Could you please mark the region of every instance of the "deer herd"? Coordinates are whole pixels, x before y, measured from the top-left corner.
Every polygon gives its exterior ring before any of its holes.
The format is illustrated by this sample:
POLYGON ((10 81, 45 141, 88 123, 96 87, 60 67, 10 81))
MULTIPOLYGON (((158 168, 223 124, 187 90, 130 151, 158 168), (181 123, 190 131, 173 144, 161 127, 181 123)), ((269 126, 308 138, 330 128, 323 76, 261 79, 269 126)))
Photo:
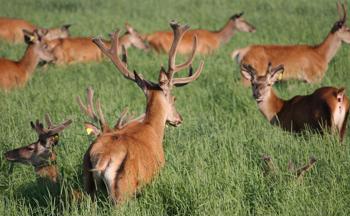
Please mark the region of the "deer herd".
MULTIPOLYGON (((136 83, 146 97, 145 112, 136 118, 128 117, 125 110, 112 127, 106 122, 99 99, 94 101, 94 89, 87 87, 86 105, 78 95, 77 100, 82 112, 92 120, 84 124, 87 133, 95 138, 83 156, 83 177, 85 192, 94 198, 101 182, 105 186, 113 203, 120 203, 135 195, 140 188, 152 181, 165 163, 163 142, 166 123, 177 128, 184 120, 176 109, 175 98, 172 94, 173 87, 181 87, 194 81, 200 76, 205 62, 200 62, 195 72, 192 66, 196 54, 210 55, 230 40, 236 31, 245 32, 256 32, 255 27, 247 22, 243 17, 243 12, 230 17, 226 24, 219 31, 211 31, 202 29, 190 30, 188 25, 180 25, 174 21, 170 22, 171 31, 159 31, 147 34, 138 33, 129 23, 125 25, 126 31, 121 35, 119 29, 110 35, 110 40, 86 37, 71 37, 68 30, 70 25, 51 29, 39 28, 23 20, 7 18, 0 18, 0 38, 13 43, 26 42, 27 48, 21 59, 17 61, 0 58, 0 88, 7 92, 17 87, 24 87, 41 61, 51 64, 63 65, 80 62, 101 61, 104 56, 111 60, 123 77, 136 83), (168 66, 160 68, 158 82, 149 81, 136 71, 128 69, 127 50, 131 47, 146 51, 153 50, 159 54, 168 53, 168 66), (183 64, 176 63, 177 54, 189 56, 183 64), (181 70, 188 70, 188 75, 184 77, 174 76, 181 70)), ((280 99, 273 88, 274 83, 282 80, 295 79, 309 83, 320 82, 324 76, 329 64, 343 43, 350 43, 350 30, 346 25, 346 4, 337 4, 339 17, 322 43, 315 45, 253 45, 232 51, 231 57, 237 60, 244 85, 251 84, 253 95, 261 112, 271 124, 279 126, 285 130, 298 133, 309 129, 322 133, 328 131, 335 134, 341 142, 345 137, 350 104, 343 87, 322 87, 307 95, 294 97, 288 100, 280 99)), ((45 117, 47 128, 38 120, 30 125, 38 135, 38 140, 32 144, 6 152, 5 157, 8 161, 32 164, 38 176, 47 178, 52 182, 57 182, 60 176, 57 167, 54 163, 56 156, 54 149, 59 140, 59 134, 73 122, 69 120, 53 126, 50 116, 46 113, 45 117)))

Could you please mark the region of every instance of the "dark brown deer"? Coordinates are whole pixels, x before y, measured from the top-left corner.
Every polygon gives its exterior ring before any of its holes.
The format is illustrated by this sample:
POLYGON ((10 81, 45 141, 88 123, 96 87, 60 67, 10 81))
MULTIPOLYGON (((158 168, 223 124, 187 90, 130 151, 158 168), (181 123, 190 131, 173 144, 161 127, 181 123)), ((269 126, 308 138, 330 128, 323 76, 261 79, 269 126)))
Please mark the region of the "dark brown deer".
POLYGON ((272 87, 284 70, 283 64, 273 68, 270 62, 267 69, 266 75, 259 76, 256 70, 250 65, 242 64, 241 68, 242 74, 246 79, 250 80, 252 85, 253 95, 258 105, 259 109, 268 120, 270 123, 280 125, 284 130, 299 132, 308 128, 322 131, 326 128, 330 128, 334 132, 339 133, 340 141, 345 137, 346 125, 350 107, 348 98, 345 94, 345 88, 323 87, 316 90, 311 94, 303 96, 296 96, 288 100, 284 100, 278 97, 272 87))
POLYGON ((35 130, 38 135, 38 139, 37 141, 26 146, 22 147, 9 151, 5 153, 5 157, 8 161, 13 162, 17 162, 27 164, 34 166, 35 171, 38 176, 44 178, 48 178, 51 182, 56 183, 58 179, 59 175, 58 167, 55 162, 56 160, 56 154, 54 148, 59 142, 59 133, 61 132, 73 122, 71 120, 67 120, 62 123, 58 125, 53 125, 51 120, 48 114, 46 114, 45 117, 47 128, 44 128, 44 125, 38 121, 37 119, 35 123, 31 122, 31 126, 33 130, 35 130))
POLYGON ((136 83, 143 91, 147 99, 146 111, 143 120, 130 123, 121 129, 110 128, 104 118, 101 109, 97 108, 99 115, 93 115, 98 117, 102 127, 102 131, 96 139, 90 146, 84 157, 84 175, 85 189, 89 194, 94 195, 96 190, 95 181, 103 180, 108 190, 110 196, 115 203, 122 202, 131 196, 133 196, 140 187, 150 182, 164 165, 163 139, 165 124, 168 123, 173 126, 179 126, 182 122, 182 118, 175 108, 175 97, 170 93, 174 86, 181 86, 191 82, 198 78, 203 68, 203 62, 201 62, 199 67, 194 74, 184 78, 174 78, 174 74, 189 67, 191 72, 191 66, 196 50, 197 41, 194 37, 194 44, 192 53, 189 59, 184 63, 180 65, 175 64, 176 53, 179 44, 184 34, 190 28, 187 26, 181 26, 174 22, 170 23, 174 33, 174 40, 169 55, 169 61, 168 70, 161 68, 159 76, 159 82, 155 83, 148 81, 143 78, 136 72, 131 72, 127 67, 125 54, 120 60, 118 49, 115 48, 119 46, 119 31, 115 32, 112 38, 112 44, 109 50, 100 38, 93 41, 100 47, 100 50, 109 57, 124 77, 136 83))

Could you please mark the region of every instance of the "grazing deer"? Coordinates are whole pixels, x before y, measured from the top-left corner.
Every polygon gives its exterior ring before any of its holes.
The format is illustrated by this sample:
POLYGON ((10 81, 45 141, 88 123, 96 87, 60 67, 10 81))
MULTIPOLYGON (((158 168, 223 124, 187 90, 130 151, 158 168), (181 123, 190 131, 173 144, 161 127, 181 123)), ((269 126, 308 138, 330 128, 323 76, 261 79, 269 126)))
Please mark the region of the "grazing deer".
POLYGON ((43 178, 47 178, 53 183, 57 183, 58 178, 59 174, 58 168, 56 164, 56 154, 54 148, 58 143, 59 139, 59 135, 57 135, 72 123, 72 120, 67 120, 62 123, 58 125, 53 125, 51 120, 48 114, 46 114, 45 117, 47 128, 44 128, 43 124, 41 124, 38 119, 35 123, 31 122, 31 126, 33 130, 35 130, 38 135, 38 140, 32 144, 9 151, 5 153, 5 157, 8 161, 13 162, 17 162, 27 164, 34 166, 35 171, 38 176, 43 178))
MULTIPOLYGON (((95 181, 103 180, 114 203, 122 202, 131 196, 135 194, 140 187, 150 182, 164 165, 165 161, 163 147, 163 140, 165 124, 167 123, 173 126, 179 126, 182 122, 182 118, 175 108, 175 98, 171 93, 173 86, 181 86, 190 83, 198 78, 203 68, 203 62, 201 62, 199 67, 194 74, 190 73, 189 77, 181 78, 173 78, 174 74, 189 67, 192 72, 191 66, 196 50, 197 41, 194 37, 193 51, 190 57, 184 64, 178 65, 175 64, 176 53, 180 41, 185 33, 190 28, 187 26, 181 26, 172 21, 171 26, 174 32, 174 39, 171 50, 169 53, 169 63, 167 72, 162 66, 159 76, 159 82, 155 83, 148 81, 143 78, 136 72, 132 73, 127 67, 126 55, 123 55, 123 61, 119 56, 119 50, 115 48, 119 46, 119 30, 113 34, 111 47, 109 50, 101 39, 94 39, 94 41, 105 55, 107 55, 124 77, 135 82, 143 91, 146 97, 147 101, 146 111, 143 120, 133 122, 128 124, 121 129, 109 128, 103 116, 99 103, 98 104, 98 115, 94 114, 92 105, 88 106, 85 110, 94 119, 99 120, 102 130, 96 139, 90 146, 84 157, 84 183, 86 191, 94 197, 96 190, 95 181)), ((92 104, 90 96, 88 104, 92 104)), ((95 127, 91 123, 89 127, 95 127)))
POLYGON ((18 61, 14 61, 3 58, 0 58, 0 88, 6 90, 10 90, 11 88, 24 86, 35 70, 40 60, 49 61, 55 59, 45 39, 43 39, 48 32, 44 30, 36 30, 33 32, 29 32, 23 29, 25 40, 28 45, 26 50, 22 58, 18 61))
POLYGON ((349 112, 349 101, 345 93, 345 88, 323 87, 318 89, 309 95, 301 96, 296 96, 288 100, 284 100, 278 97, 272 87, 284 70, 283 64, 273 68, 269 62, 266 75, 260 76, 257 75, 257 71, 250 65, 242 64, 241 68, 242 74, 245 78, 251 81, 253 93, 253 97, 254 97, 262 114, 267 118, 270 123, 280 125, 284 130, 299 132, 308 128, 315 129, 321 132, 326 127, 338 132, 341 140, 343 140, 345 133, 347 120, 349 112))
MULTIPOLYGON (((57 39, 48 42, 49 46, 53 51, 55 58, 54 64, 61 65, 74 63, 81 62, 85 62, 98 61, 102 60, 103 55, 100 49, 92 42, 92 38, 86 37, 78 37, 74 38, 70 37, 71 38, 57 39)), ((121 48, 123 45, 126 49, 132 46, 142 50, 147 50, 147 47, 144 42, 139 35, 132 30, 128 30, 125 34, 120 37, 119 53, 121 52, 121 48)), ((104 41, 105 42, 110 48, 110 42, 104 41)))
MULTIPOLYGON (((190 30, 184 35, 183 39, 179 45, 178 53, 183 54, 188 54, 192 52, 192 38, 196 35, 198 39, 198 53, 203 54, 210 54, 217 50, 221 45, 226 43, 230 41, 235 32, 239 31, 242 32, 255 32, 255 27, 250 24, 242 18, 244 12, 237 14, 233 15, 228 21, 225 26, 218 31, 210 31, 202 29, 190 30)), ((142 36, 155 51, 159 53, 169 53, 173 39, 173 34, 169 31, 159 31, 143 36, 142 36)), ((131 26, 128 27, 131 28, 131 26)))
MULTIPOLYGON (((242 49, 238 49, 232 52, 231 56, 236 59, 239 64, 250 64, 255 68, 259 76, 265 75, 265 68, 269 61, 274 65, 282 64, 286 67, 283 76, 279 78, 285 80, 292 79, 296 79, 305 81, 311 83, 320 82, 328 68, 328 64, 334 57, 341 46, 342 42, 350 43, 350 30, 346 25, 346 14, 347 14, 345 5, 338 3, 338 11, 340 18, 333 26, 330 32, 322 43, 318 45, 290 45, 286 46, 280 45, 252 45, 242 49)), ((248 86, 250 81, 242 77, 243 85, 248 86)))
MULTIPOLYGON (((0 17, 0 38, 13 43, 19 43, 24 42, 23 38, 24 38, 23 30, 28 30, 26 31, 32 32, 36 29, 39 29, 36 26, 24 20, 4 17, 0 17)), ((62 27, 56 28, 48 29, 48 33, 46 34, 45 39, 50 40, 60 38, 65 38, 69 36, 69 27, 72 25, 63 25, 62 27)))

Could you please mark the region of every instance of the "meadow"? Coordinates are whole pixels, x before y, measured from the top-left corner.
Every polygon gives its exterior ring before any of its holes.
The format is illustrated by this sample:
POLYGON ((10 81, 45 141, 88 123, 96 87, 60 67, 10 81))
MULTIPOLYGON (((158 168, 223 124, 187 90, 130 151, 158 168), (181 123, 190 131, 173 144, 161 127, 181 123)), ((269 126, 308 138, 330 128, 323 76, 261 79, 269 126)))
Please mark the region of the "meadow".
MULTIPOLYGON (((335 1, 323 0, 312 1, 302 0, 289 1, 233 0, 148 0, 106 0, 102 1, 84 0, 14 0, 8 1, 0 0, 0 15, 23 18, 42 27, 51 27, 72 24, 71 31, 73 36, 104 36, 118 28, 124 29, 124 23, 129 21, 141 34, 170 28, 169 21, 173 19, 189 25, 193 28, 220 29, 233 14, 244 11, 244 18, 256 27, 256 33, 237 33, 230 42, 210 56, 195 56, 195 68, 202 58, 205 62, 204 70, 198 80, 185 87, 173 91, 177 98, 176 106, 184 121, 179 128, 167 127, 164 140, 166 164, 153 183, 143 188, 137 197, 116 208, 108 199, 105 193, 101 193, 97 202, 93 202, 87 195, 80 201, 69 200, 69 194, 73 188, 83 190, 82 179, 82 158, 91 141, 83 127, 84 121, 88 120, 75 102, 78 95, 85 97, 85 89, 91 85, 101 102, 107 121, 112 125, 126 106, 131 112, 142 113, 145 108, 145 97, 135 83, 125 80, 108 59, 100 63, 78 64, 61 67, 51 65, 46 68, 39 67, 25 87, 8 93, 0 92, 0 215, 350 215, 350 166, 349 149, 350 131, 346 132, 345 141, 341 144, 336 136, 328 134, 323 135, 307 132, 302 135, 291 134, 269 124, 258 109, 250 88, 245 88, 240 84, 239 66, 228 56, 233 49, 254 43, 273 44, 318 44, 325 38, 338 17, 335 1), (74 123, 62 133, 59 144, 56 148, 62 180, 62 186, 55 192, 38 182, 31 166, 15 165, 12 171, 3 154, 5 151, 34 142, 37 138, 29 123, 37 119, 43 120, 46 112, 51 114, 53 121, 58 122, 71 118, 74 123), (288 171, 287 164, 291 160, 301 167, 311 155, 317 159, 316 166, 299 182, 295 180, 295 176, 288 171), (261 155, 271 155, 277 168, 275 175, 264 177, 261 155)), ((308 94, 322 86, 350 87, 350 78, 347 74, 350 69, 350 45, 344 44, 330 64, 324 79, 319 84, 309 84, 293 81, 282 83, 275 86, 279 96, 286 98, 299 94, 308 94)), ((129 49, 129 66, 151 80, 156 80, 161 64, 167 65, 167 56, 153 52, 147 53, 134 49, 129 49)), ((26 45, 13 45, 0 41, 0 56, 12 59, 21 58, 26 45)))

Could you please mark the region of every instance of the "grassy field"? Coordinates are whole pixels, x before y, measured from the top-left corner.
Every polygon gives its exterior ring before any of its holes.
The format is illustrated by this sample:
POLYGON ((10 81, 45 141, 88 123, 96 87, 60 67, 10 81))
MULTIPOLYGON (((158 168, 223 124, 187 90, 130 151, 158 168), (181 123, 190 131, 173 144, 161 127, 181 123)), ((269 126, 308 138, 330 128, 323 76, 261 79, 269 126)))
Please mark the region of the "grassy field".
MULTIPOLYGON (((72 188, 81 189, 82 157, 91 142, 83 128, 85 117, 80 111, 75 99, 77 95, 84 96, 86 87, 91 85, 102 103, 106 118, 112 125, 124 107, 141 114, 145 108, 145 96, 135 84, 123 78, 108 60, 101 63, 79 64, 63 67, 38 68, 26 87, 9 93, 0 92, 0 215, 243 215, 350 215, 350 164, 348 143, 350 139, 349 131, 342 146, 336 136, 307 133, 302 136, 293 135, 269 124, 258 110, 250 89, 246 89, 240 84, 238 66, 230 59, 229 54, 233 49, 255 43, 298 44, 302 43, 315 44, 321 42, 338 18, 335 1, 324 0, 268 1, 255 0, 245 1, 219 0, 156 0, 145 1, 137 0, 106 0, 102 1, 84 0, 35 0, 1 0, 0 15, 23 18, 41 26, 49 27, 69 23, 73 24, 71 31, 74 36, 106 36, 117 27, 122 28, 126 20, 142 33, 169 28, 168 22, 173 18, 194 28, 218 29, 222 27, 230 16, 241 11, 245 12, 244 17, 258 29, 255 34, 237 33, 230 42, 212 56, 196 56, 196 66, 200 59, 205 59, 205 68, 199 80, 174 92, 177 97, 177 108, 184 118, 183 126, 177 128, 167 127, 164 141, 166 166, 152 184, 144 188, 138 197, 121 206, 115 207, 108 200, 105 194, 100 195, 98 202, 92 202, 86 195, 80 203, 69 200, 66 195, 72 188), (46 112, 50 113, 55 123, 71 117, 73 124, 62 133, 60 145, 56 149, 58 153, 58 162, 63 182, 61 187, 55 192, 36 180, 32 167, 17 164, 12 172, 3 154, 7 150, 28 144, 37 139, 35 132, 31 130, 29 122, 38 119, 42 120, 46 112), (287 168, 288 161, 292 160, 298 165, 304 164, 311 155, 319 159, 315 168, 307 174, 302 182, 297 182, 287 168), (279 168, 274 176, 264 177, 260 156, 265 154, 270 155, 279 168)), ((350 86, 350 78, 347 74, 350 68, 349 47, 345 43, 331 63, 322 83, 311 85, 298 82, 287 82, 275 87, 282 98, 289 98, 297 94, 307 94, 322 86, 350 86)), ((157 78, 160 64, 167 64, 166 56, 129 49, 129 65, 152 81, 157 78)), ((0 42, 0 56, 13 59, 21 58, 25 45, 12 45, 0 42)))

